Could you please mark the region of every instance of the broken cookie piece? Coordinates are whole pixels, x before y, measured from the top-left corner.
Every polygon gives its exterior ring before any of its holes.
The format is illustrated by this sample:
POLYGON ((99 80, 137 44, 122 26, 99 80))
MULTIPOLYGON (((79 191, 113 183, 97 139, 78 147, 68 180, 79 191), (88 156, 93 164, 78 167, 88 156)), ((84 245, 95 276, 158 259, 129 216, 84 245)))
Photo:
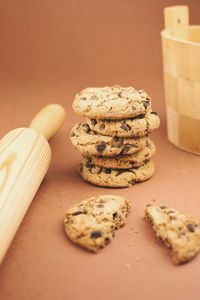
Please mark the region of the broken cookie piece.
POLYGON ((172 208, 164 206, 160 206, 160 207, 152 205, 147 205, 145 209, 145 219, 151 223, 153 228, 157 235, 165 244, 165 245, 171 249, 173 262, 178 265, 184 263, 188 262, 196 256, 200 250, 200 224, 195 218, 190 215, 172 208))
POLYGON ((89 199, 84 200, 68 209, 65 215, 64 225, 67 236, 76 244, 93 252, 98 252, 102 248, 106 246, 113 238, 115 234, 115 230, 123 226, 126 222, 127 217, 130 211, 130 202, 123 197, 110 195, 100 195, 102 196, 87 198, 89 199))

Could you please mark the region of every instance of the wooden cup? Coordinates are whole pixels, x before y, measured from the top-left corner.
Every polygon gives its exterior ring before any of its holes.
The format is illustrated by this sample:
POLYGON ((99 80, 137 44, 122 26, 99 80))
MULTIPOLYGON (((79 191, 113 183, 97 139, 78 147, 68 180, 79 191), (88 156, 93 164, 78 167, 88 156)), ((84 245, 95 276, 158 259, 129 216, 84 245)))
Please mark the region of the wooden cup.
POLYGON ((174 6, 165 8, 164 12, 165 24, 165 29, 161 32, 163 56, 165 93, 167 114, 167 122, 168 138, 173 144, 182 149, 200 155, 200 26, 193 26, 189 25, 189 10, 187 6, 174 6))

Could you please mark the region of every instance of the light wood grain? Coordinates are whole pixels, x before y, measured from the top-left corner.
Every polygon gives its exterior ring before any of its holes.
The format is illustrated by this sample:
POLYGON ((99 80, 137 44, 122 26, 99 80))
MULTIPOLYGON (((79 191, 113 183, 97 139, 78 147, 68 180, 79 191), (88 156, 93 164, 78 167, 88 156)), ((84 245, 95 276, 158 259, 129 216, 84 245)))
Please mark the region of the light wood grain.
POLYGON ((188 35, 189 17, 189 11, 188 7, 183 5, 184 6, 177 6, 167 7, 164 9, 164 13, 165 29, 169 31, 171 35, 181 39, 188 39, 188 35))
POLYGON ((57 132, 62 125, 64 121, 65 117, 65 111, 63 107, 61 105, 57 104, 50 104, 43 108, 34 118, 31 123, 29 127, 34 129, 41 133, 44 137, 48 140, 57 132))
POLYGON ((183 6, 167 7, 164 12, 166 29, 161 34, 162 38, 163 60, 164 72, 165 94, 167 110, 167 117, 168 137, 171 142, 180 148, 196 154, 200 154, 200 72, 200 26, 189 26, 189 12, 187 7, 183 6))
POLYGON ((51 152, 50 147, 45 137, 48 139, 52 137, 55 132, 59 129, 63 122, 65 114, 64 110, 62 107, 55 105, 50 105, 43 109, 34 119, 31 126, 36 128, 36 130, 32 128, 21 128, 13 130, 4 136, 4 137, 0 142, 0 263, 1 263, 14 237, 16 232, 20 225, 48 169, 51 158, 51 152))

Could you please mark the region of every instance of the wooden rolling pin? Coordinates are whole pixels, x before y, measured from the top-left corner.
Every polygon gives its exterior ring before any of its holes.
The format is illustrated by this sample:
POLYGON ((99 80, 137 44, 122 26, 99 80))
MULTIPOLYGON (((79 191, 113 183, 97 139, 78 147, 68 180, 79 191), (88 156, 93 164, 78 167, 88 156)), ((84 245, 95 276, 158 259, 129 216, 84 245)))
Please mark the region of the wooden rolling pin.
POLYGON ((52 137, 61 126, 65 118, 65 111, 62 106, 55 104, 50 104, 42 109, 35 117, 32 121, 29 128, 21 128, 15 129, 6 134, 0 141, 0 263, 1 263, 11 243, 13 238, 23 219, 47 171, 51 157, 51 150, 47 141, 52 137))

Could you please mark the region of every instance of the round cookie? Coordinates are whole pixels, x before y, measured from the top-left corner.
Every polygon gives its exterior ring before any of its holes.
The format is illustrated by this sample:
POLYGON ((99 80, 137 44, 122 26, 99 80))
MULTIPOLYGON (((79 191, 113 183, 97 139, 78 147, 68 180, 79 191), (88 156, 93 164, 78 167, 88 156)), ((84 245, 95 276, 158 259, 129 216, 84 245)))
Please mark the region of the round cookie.
POLYGON ((151 105, 151 100, 144 90, 137 90, 132 87, 121 87, 116 85, 111 87, 98 87, 94 88, 90 87, 85 89, 75 96, 73 103, 73 107, 74 111, 82 116, 90 118, 103 119, 121 119, 134 117, 134 116, 146 113, 150 109, 151 105))
POLYGON ((112 169, 102 168, 98 166, 92 165, 87 158, 83 158, 83 159, 80 165, 80 173, 83 179, 86 181, 98 186, 107 187, 129 187, 133 185, 138 182, 142 182, 148 179, 153 175, 155 171, 155 167, 153 162, 154 161, 150 160, 138 168, 127 169, 125 170, 112 169))
POLYGON ((148 140, 147 137, 135 138, 131 138, 127 139, 115 137, 111 137, 98 134, 90 129, 87 123, 80 123, 75 125, 72 129, 71 134, 71 141, 74 147, 79 151, 85 156, 115 156, 121 154, 131 154, 136 152, 145 147, 148 140))
POLYGON ((103 135, 122 137, 126 138, 131 137, 141 137, 155 130, 159 127, 160 121, 158 114, 154 111, 151 111, 141 115, 132 118, 121 120, 111 120, 87 119, 87 123, 91 129, 103 135))
POLYGON ((128 155, 121 155, 114 157, 103 157, 93 156, 89 157, 91 164, 102 167, 106 168, 115 169, 125 169, 136 168, 140 166, 150 159, 155 153, 156 149, 155 145, 152 140, 148 139, 148 141, 146 147, 139 151, 135 153, 128 155))
POLYGON ((88 199, 84 200, 68 209, 65 215, 64 225, 67 236, 75 243, 91 251, 96 252, 100 249, 107 245, 113 238, 115 233, 115 229, 118 229, 123 226, 126 222, 127 217, 130 211, 130 202, 123 197, 111 195, 103 195, 96 197, 92 197, 88 199))

